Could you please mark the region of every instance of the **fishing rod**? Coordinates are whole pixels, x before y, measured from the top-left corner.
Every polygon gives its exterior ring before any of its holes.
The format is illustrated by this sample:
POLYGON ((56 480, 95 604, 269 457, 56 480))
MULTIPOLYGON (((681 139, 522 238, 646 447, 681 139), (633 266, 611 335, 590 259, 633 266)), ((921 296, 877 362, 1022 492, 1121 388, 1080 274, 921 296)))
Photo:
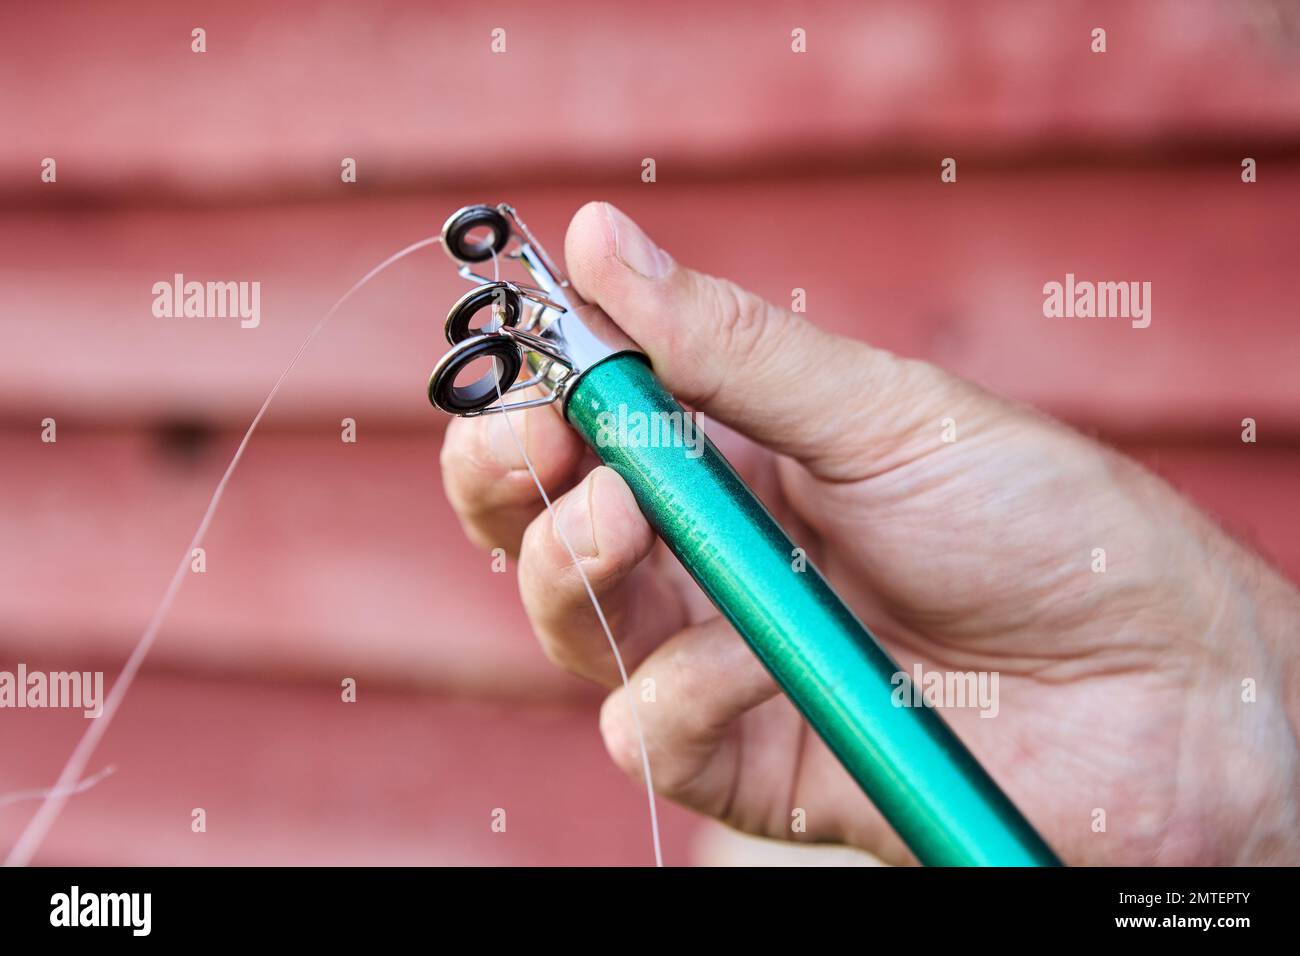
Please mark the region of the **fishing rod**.
POLYGON ((442 246, 474 287, 452 306, 444 327, 451 348, 435 366, 427 388, 431 402, 442 411, 468 417, 553 405, 607 465, 624 478, 648 521, 920 861, 927 865, 1056 866, 1059 859, 932 707, 897 706, 897 687, 908 677, 810 562, 795 570, 796 545, 706 435, 686 453, 671 442, 630 441, 609 426, 611 413, 684 421, 688 415, 658 381, 644 352, 599 308, 583 301, 510 204, 465 206, 445 221, 442 246), (529 283, 482 277, 473 267, 491 259, 520 264, 529 283), (505 395, 535 388, 541 396, 507 402, 505 395))

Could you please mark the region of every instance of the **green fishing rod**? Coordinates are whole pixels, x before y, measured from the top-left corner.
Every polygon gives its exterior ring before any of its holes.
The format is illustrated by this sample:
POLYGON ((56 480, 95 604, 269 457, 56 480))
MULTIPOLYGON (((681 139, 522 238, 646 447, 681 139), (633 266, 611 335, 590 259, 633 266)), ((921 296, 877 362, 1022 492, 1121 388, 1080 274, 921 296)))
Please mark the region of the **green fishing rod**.
POLYGON ((445 325, 451 349, 438 363, 429 382, 430 401, 447 413, 469 416, 554 404, 606 465, 623 477, 652 527, 740 635, 917 858, 925 865, 1060 866, 1054 853, 932 707, 896 705, 900 679, 911 700, 909 679, 810 562, 795 560, 802 553, 713 443, 700 433, 687 449, 674 442, 630 440, 610 423, 618 417, 684 423, 688 415, 658 381, 644 353, 596 306, 583 302, 511 206, 467 206, 448 218, 443 230, 444 248, 475 287, 452 307, 445 325), (473 267, 490 259, 520 262, 532 280, 530 285, 477 275, 473 267), (502 396, 531 388, 540 396, 507 403, 502 396), (475 318, 486 308, 492 318, 476 327, 475 318))

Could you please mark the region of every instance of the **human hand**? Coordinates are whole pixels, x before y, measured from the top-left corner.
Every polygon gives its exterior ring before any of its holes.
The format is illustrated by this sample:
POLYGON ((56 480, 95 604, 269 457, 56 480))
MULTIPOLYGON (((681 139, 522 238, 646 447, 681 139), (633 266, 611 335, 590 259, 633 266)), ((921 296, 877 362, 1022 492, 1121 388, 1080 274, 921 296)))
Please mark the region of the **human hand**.
MULTIPOLYGON (((944 709, 947 721, 1066 862, 1117 865, 1300 862, 1299 656, 1294 638, 1300 605, 1295 589, 1142 467, 1061 425, 932 367, 826 333, 731 284, 680 267, 614 207, 593 202, 576 213, 565 244, 570 275, 581 296, 603 308, 648 354, 661 381, 679 398, 754 442, 732 456, 742 473, 904 671, 987 671, 999 674, 998 714, 986 720, 974 709, 944 709), (1106 549, 1106 571, 1092 571, 1094 548, 1106 549), (943 420, 955 423, 956 442, 941 441, 943 420), (1257 684, 1255 703, 1241 699, 1247 677, 1257 684), (1106 833, 1092 830, 1097 808, 1106 811, 1106 833)), ((549 408, 511 414, 542 482, 556 499, 557 519, 578 552, 637 687, 653 676, 658 700, 640 710, 656 787, 671 798, 755 835, 848 843, 898 863, 911 855, 739 638, 655 537, 622 478, 592 461, 580 438, 549 408), (807 833, 790 833, 794 807, 805 810, 807 833)), ((500 415, 451 421, 441 456, 447 493, 474 541, 518 555, 521 598, 547 656, 574 673, 617 688, 618 672, 585 591, 500 415)), ((629 774, 640 775, 640 753, 623 692, 616 688, 602 709, 601 728, 611 755, 629 774)))

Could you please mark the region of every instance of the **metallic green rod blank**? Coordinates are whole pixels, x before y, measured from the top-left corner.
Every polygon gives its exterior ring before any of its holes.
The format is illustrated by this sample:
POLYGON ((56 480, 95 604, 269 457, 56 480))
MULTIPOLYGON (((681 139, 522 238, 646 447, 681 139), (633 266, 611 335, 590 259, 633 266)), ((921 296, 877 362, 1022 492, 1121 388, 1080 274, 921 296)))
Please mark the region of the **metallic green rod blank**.
POLYGON ((901 670, 812 566, 799 573, 792 568, 794 544, 712 443, 705 440, 701 457, 691 458, 683 447, 627 447, 608 440, 608 417, 603 436, 601 413, 683 413, 680 405, 664 390, 641 355, 622 352, 584 371, 567 397, 566 416, 607 465, 624 477, 652 526, 775 677, 782 688, 924 865, 1060 866, 1055 855, 933 708, 894 706, 894 678, 901 670))

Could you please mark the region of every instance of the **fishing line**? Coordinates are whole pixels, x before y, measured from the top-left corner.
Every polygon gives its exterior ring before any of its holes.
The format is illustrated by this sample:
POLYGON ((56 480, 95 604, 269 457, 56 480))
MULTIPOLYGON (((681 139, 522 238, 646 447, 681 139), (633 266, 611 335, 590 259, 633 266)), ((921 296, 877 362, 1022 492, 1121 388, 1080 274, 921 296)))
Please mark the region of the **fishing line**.
MULTIPOLYGON (((563 544, 581 580, 608 642, 618 669, 637 735, 648 800, 655 862, 657 867, 663 866, 656 800, 648 757, 648 749, 629 679, 620 651, 592 586, 573 547, 558 521, 550 498, 544 488, 511 420, 511 411, 506 407, 499 380, 494 381, 502 414, 513 442, 519 452, 552 520, 552 526, 563 544)), ((498 254, 493 250, 494 281, 500 281, 500 272, 498 254)))
MULTIPOLYGON (((50 796, 58 788, 42 788, 14 792, 0 796, 0 807, 30 799, 38 799, 50 796)), ((77 784, 63 791, 68 796, 83 792, 93 787, 103 779, 117 771, 115 765, 108 765, 95 774, 82 780, 77 784)))
POLYGON ((277 380, 249 426, 219 482, 192 540, 178 564, 162 600, 115 682, 100 717, 92 721, 71 754, 55 785, 46 792, 40 807, 22 832, 4 862, 4 866, 24 866, 30 862, 71 795, 76 793, 87 764, 105 733, 149 652, 185 578, 194 549, 200 547, 228 483, 252 436, 287 377, 309 346, 343 305, 360 289, 385 269, 414 252, 442 241, 441 235, 422 239, 398 251, 370 270, 334 303, 309 333, 277 380))

